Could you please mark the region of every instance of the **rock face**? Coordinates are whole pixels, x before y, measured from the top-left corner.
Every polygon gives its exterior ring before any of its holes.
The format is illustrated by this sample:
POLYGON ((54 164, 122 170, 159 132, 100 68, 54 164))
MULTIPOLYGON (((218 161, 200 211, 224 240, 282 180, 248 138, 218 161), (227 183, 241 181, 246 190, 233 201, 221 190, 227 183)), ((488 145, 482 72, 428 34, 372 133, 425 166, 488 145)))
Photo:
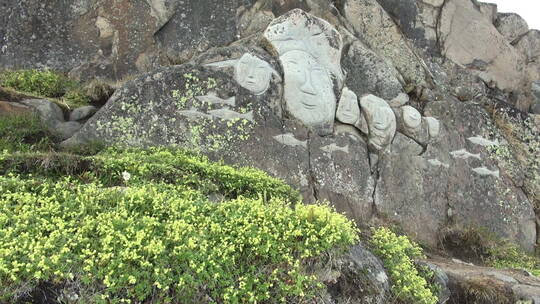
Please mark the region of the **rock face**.
MULTIPOLYGON (((399 60, 407 70, 400 69, 385 50, 371 50, 345 29, 339 30, 328 22, 296 8, 277 17, 256 38, 242 40, 231 46, 213 49, 182 65, 156 69, 129 82, 115 93, 104 107, 63 145, 69 145, 95 140, 132 145, 175 145, 197 150, 215 159, 240 165, 255 166, 284 179, 299 189, 307 202, 326 200, 360 224, 379 218, 390 219, 400 224, 408 233, 429 244, 436 245, 439 230, 451 224, 484 227, 498 236, 511 239, 529 251, 535 246, 537 237, 533 205, 500 166, 494 150, 506 144, 484 110, 473 103, 464 103, 442 92, 437 98, 424 80, 410 96, 404 93, 404 86, 424 77, 425 66, 394 25, 389 25, 392 34, 405 49, 399 60), (409 59, 419 64, 411 67, 409 59), (343 51, 346 42, 349 50, 343 51)), ((370 7, 372 11, 385 12, 377 2, 347 1, 352 13, 366 14, 360 7, 370 7)), ((385 22, 392 23, 392 18, 383 14, 385 22)), ((481 23, 488 19, 482 14, 481 23)))
POLYGON ((235 0, 231 1, 205 0, 172 1, 158 0, 132 1, 126 0, 116 1, 78 0, 68 5, 59 2, 47 3, 40 1, 24 1, 8 0, 2 3, 3 14, 0 18, 0 66, 6 68, 37 67, 46 67, 68 72, 73 76, 85 80, 96 76, 106 78, 119 79, 129 74, 146 71, 162 62, 170 61, 177 63, 211 47, 230 43, 236 39, 236 10, 243 5, 250 6, 250 1, 235 0))
POLYGON ((482 293, 491 295, 490 301, 496 299, 502 303, 540 303, 540 280, 524 271, 518 270, 497 270, 492 268, 480 267, 455 261, 449 261, 442 259, 429 260, 427 264, 436 265, 447 278, 447 287, 453 291, 452 296, 448 302, 453 304, 466 303, 470 301, 478 303, 488 303, 481 296, 482 293))
POLYGON ((523 70, 521 58, 505 37, 499 33, 490 20, 484 18, 482 12, 476 9, 473 2, 469 0, 450 0, 443 6, 438 28, 442 54, 457 63, 477 71, 479 76, 487 83, 493 82, 499 88, 503 90, 518 90, 522 84, 523 78, 523 70))

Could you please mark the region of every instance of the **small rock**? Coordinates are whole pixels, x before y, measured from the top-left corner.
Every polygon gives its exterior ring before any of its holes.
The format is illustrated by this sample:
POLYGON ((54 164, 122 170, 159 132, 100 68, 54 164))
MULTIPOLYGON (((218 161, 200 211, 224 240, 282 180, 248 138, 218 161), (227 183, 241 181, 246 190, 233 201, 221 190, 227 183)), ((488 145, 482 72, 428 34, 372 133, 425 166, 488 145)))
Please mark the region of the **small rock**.
POLYGON ((72 111, 69 117, 70 122, 71 121, 77 121, 89 118, 90 117, 97 112, 97 108, 93 106, 84 106, 76 109, 72 111))
POLYGON ((451 292, 448 286, 449 282, 449 279, 445 272, 438 266, 434 264, 428 262, 422 261, 417 261, 417 265, 426 267, 430 269, 434 274, 434 282, 439 285, 440 289, 438 296, 438 303, 445 303, 450 300, 451 292))
POLYGON ((67 122, 60 122, 55 125, 51 130, 54 134, 60 137, 60 139, 64 140, 69 138, 73 136, 82 126, 82 124, 77 122, 71 121, 67 122))
POLYGON ((409 97, 408 95, 404 93, 400 93, 400 94, 389 102, 389 105, 393 108, 398 108, 402 106, 403 106, 409 102, 409 97))

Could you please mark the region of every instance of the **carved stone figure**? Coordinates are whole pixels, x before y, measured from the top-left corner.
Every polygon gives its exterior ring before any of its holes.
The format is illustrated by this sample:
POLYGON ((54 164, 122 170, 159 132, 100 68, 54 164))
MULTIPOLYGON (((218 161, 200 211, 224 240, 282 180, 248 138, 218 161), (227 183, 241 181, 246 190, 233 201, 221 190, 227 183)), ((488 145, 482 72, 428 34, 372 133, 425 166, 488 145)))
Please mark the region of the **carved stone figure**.
POLYGON ((336 117, 339 121, 346 124, 355 125, 359 119, 360 115, 360 110, 358 102, 357 96, 354 92, 347 88, 344 88, 339 102, 336 117))
POLYGON ((383 149, 391 143, 396 131, 396 118, 394 113, 386 101, 373 95, 367 95, 362 97, 360 101, 361 109, 365 116, 369 130, 368 142, 371 148, 378 151, 383 149))
POLYGON ((239 85, 256 95, 264 94, 270 86, 272 75, 280 83, 282 79, 279 75, 269 63, 249 53, 245 53, 239 58, 203 64, 206 66, 219 69, 234 68, 234 77, 239 85))
POLYGON ((342 43, 340 34, 327 22, 306 13, 299 9, 295 9, 273 21, 265 31, 264 36, 275 49, 280 57, 284 72, 284 92, 286 108, 291 115, 308 126, 315 127, 321 135, 332 133, 335 116, 336 102, 334 86, 337 85, 339 89, 343 81, 343 74, 340 66, 342 43))
POLYGON ((294 50, 286 53, 280 58, 282 62, 285 73, 285 78, 284 92, 287 110, 295 117, 310 126, 317 126, 333 123, 336 104, 331 79, 327 70, 316 61, 310 54, 303 51, 294 50))
POLYGON ((265 61, 260 59, 252 54, 246 53, 235 63, 235 80, 243 87, 247 89, 256 95, 262 95, 269 87, 273 70, 269 64, 265 61))
POLYGON ((368 135, 369 131, 365 117, 361 114, 357 95, 351 90, 345 87, 342 92, 340 100, 338 104, 338 108, 336 113, 336 117, 340 122, 354 126, 363 133, 368 135))
POLYGON ((429 140, 432 141, 438 138, 440 131, 440 122, 436 119, 432 117, 424 117, 423 119, 427 125, 428 132, 429 136, 429 140))

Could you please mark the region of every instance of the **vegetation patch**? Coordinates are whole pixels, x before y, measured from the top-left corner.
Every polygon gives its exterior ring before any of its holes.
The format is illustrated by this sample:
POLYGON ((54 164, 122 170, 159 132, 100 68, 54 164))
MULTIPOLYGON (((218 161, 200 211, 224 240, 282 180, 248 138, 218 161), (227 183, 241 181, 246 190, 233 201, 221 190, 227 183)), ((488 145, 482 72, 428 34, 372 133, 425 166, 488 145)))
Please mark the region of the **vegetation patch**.
POLYGON ((83 91, 80 84, 59 73, 47 69, 43 70, 28 69, 24 70, 5 71, 0 74, 0 86, 9 88, 29 94, 35 95, 38 97, 51 98, 59 104, 69 109, 87 105, 91 100, 83 91))
POLYGON ((322 286, 307 269, 308 265, 328 251, 343 250, 357 241, 357 230, 351 222, 325 205, 302 205, 297 192, 283 182, 255 169, 230 167, 185 151, 156 148, 147 150, 110 148, 89 156, 53 152, 43 153, 3 151, 0 155, 0 167, 3 174, 0 179, 0 302, 39 301, 36 297, 44 293, 60 302, 97 303, 270 303, 308 300, 322 286), (220 199, 209 200, 214 195, 220 199))
POLYGON ((398 236, 388 228, 382 227, 377 229, 373 229, 373 234, 370 241, 376 255, 380 257, 392 281, 392 291, 396 298, 404 303, 433 304, 438 302, 436 286, 432 286, 427 282, 433 277, 433 273, 423 269, 419 271, 415 265, 414 259, 424 258, 421 248, 405 236, 398 236))
POLYGON ((0 153, 4 152, 6 153, 17 152, 39 151, 37 150, 44 151, 52 149, 54 139, 41 122, 38 116, 32 113, 23 113, 21 114, 5 115, 0 115, 0 153))
POLYGON ((444 250, 461 259, 470 262, 500 269, 522 269, 530 272, 537 276, 540 276, 540 258, 525 252, 514 244, 505 240, 499 239, 484 230, 472 227, 465 228, 459 227, 446 228, 442 233, 441 243, 444 250))

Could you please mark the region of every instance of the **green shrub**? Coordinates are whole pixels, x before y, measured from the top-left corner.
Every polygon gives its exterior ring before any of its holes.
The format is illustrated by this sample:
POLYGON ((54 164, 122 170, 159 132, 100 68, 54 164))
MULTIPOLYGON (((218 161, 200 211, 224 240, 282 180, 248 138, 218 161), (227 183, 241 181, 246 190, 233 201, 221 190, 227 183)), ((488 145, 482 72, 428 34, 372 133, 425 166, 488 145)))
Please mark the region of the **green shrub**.
POLYGON ((47 97, 60 97, 65 94, 70 83, 66 77, 50 70, 39 70, 32 69, 28 70, 6 71, 0 76, 1 86, 9 87, 21 91, 47 97))
MULTIPOLYGON (((113 303, 150 301, 154 303, 196 303, 209 298, 218 303, 243 303, 284 302, 301 298, 308 299, 317 286, 316 278, 303 272, 303 263, 333 248, 343 248, 356 242, 357 235, 352 223, 325 205, 292 205, 277 197, 268 201, 263 198, 238 198, 220 203, 209 202, 204 194, 183 185, 170 185, 161 183, 131 184, 132 180, 125 177, 126 187, 105 187, 99 181, 83 184, 69 177, 57 180, 9 175, 0 178, 0 300, 7 301, 17 299, 20 291, 47 281, 56 286, 71 288, 85 301, 93 303, 113 303)), ((232 175, 241 173, 230 171, 232 175)))
POLYGON ((68 109, 72 109, 83 106, 87 105, 91 102, 90 97, 89 97, 79 89, 69 90, 62 98, 62 101, 66 106, 68 109))
POLYGON ((406 303, 429 304, 435 304, 438 300, 434 294, 425 277, 422 277, 414 263, 413 259, 423 257, 422 249, 412 242, 405 236, 398 236, 388 228, 382 227, 383 228, 373 229, 373 235, 370 241, 376 255, 380 257, 386 268, 392 281, 392 291, 398 299, 406 303))
POLYGON ((49 70, 41 70, 29 69, 27 70, 5 71, 0 74, 0 85, 6 87, 19 91, 43 97, 56 98, 59 99, 54 101, 70 109, 81 106, 86 105, 90 102, 90 98, 83 91, 80 84, 59 73, 49 70))
POLYGON ((53 145, 53 138, 43 125, 38 116, 32 113, 27 114, 5 115, 0 115, 0 152, 4 151, 9 152, 24 151, 22 152, 41 150, 50 150, 53 145))
POLYGON ((443 235, 441 241, 446 250, 462 259, 492 267, 501 269, 510 268, 527 270, 535 275, 540 276, 540 258, 527 253, 522 249, 506 240, 498 238, 484 229, 480 229, 475 227, 450 227, 442 231, 443 235))
POLYGON ((269 176, 261 170, 250 168, 237 168, 219 163, 210 162, 206 157, 178 149, 173 150, 164 148, 134 149, 108 148, 93 156, 77 156, 69 157, 60 153, 57 158, 54 154, 8 154, 0 158, 0 174, 10 173, 30 173, 42 176, 59 176, 76 173, 80 175, 86 172, 107 186, 116 186, 125 184, 121 173, 126 172, 131 174, 130 185, 142 185, 148 182, 159 182, 180 185, 197 189, 205 194, 219 194, 227 198, 235 198, 239 196, 254 198, 261 196, 267 199, 278 197, 294 202, 301 201, 299 192, 280 180, 269 176), (62 161, 69 158, 69 162, 62 161), (80 163, 79 169, 75 166, 80 163))

